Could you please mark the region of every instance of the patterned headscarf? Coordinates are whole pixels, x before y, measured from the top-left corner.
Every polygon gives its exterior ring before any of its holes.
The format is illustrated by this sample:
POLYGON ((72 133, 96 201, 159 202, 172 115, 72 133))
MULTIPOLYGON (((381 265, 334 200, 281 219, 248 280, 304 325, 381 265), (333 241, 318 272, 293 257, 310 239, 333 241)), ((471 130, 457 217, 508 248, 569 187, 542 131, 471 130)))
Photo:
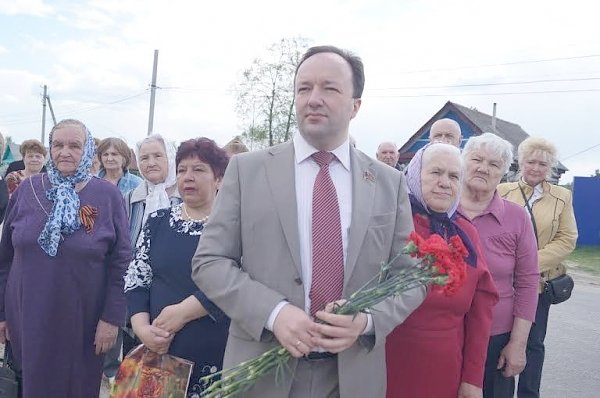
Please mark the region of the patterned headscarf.
POLYGON ((52 144, 54 131, 69 126, 80 128, 84 132, 85 140, 82 157, 74 175, 64 176, 56 167, 54 160, 51 154, 47 172, 52 187, 46 191, 46 196, 53 204, 51 212, 38 240, 39 246, 50 256, 56 256, 59 245, 63 234, 68 235, 78 230, 82 226, 79 214, 80 206, 80 200, 75 188, 76 183, 88 181, 91 177, 90 170, 95 154, 95 144, 91 134, 84 124, 77 120, 71 119, 66 119, 54 126, 49 136, 50 148, 52 144))
POLYGON ((141 163, 140 154, 140 149, 143 144, 150 142, 158 142, 164 146, 167 159, 167 165, 168 169, 166 178, 164 182, 158 184, 154 184, 149 181, 143 176, 148 188, 148 194, 145 200, 145 204, 144 213, 142 221, 142 225, 144 225, 149 215, 154 212, 162 208, 170 208, 171 206, 169 195, 165 190, 176 184, 176 172, 175 159, 177 150, 174 143, 166 141, 160 134, 153 134, 136 144, 138 163, 141 163))
MULTIPOLYGON (((421 174, 423 163, 423 154, 427 149, 433 145, 448 145, 450 144, 430 143, 417 151, 405 170, 411 205, 413 214, 421 214, 428 218, 430 225, 430 230, 432 234, 438 234, 448 240, 451 236, 458 235, 469 252, 466 262, 475 268, 477 261, 476 252, 471 241, 466 234, 455 222, 457 216, 456 211, 458 207, 460 199, 460 187, 462 184, 458 183, 459 189, 454 202, 446 212, 436 212, 430 209, 424 199, 421 187, 421 174)), ((460 180, 462 181, 464 171, 461 170, 460 180)))
MULTIPOLYGON (((429 143, 417 151, 408 165, 405 170, 409 192, 420 202, 423 207, 427 209, 428 207, 423 197, 421 186, 421 182, 422 160, 424 152, 433 145, 448 145, 450 144, 434 143, 429 143)), ((462 184, 459 184, 459 191, 456 196, 454 202, 447 211, 446 213, 448 217, 452 217, 459 205, 460 197, 460 191, 462 184)), ((462 181, 464 171, 461 170, 460 180, 462 181)))

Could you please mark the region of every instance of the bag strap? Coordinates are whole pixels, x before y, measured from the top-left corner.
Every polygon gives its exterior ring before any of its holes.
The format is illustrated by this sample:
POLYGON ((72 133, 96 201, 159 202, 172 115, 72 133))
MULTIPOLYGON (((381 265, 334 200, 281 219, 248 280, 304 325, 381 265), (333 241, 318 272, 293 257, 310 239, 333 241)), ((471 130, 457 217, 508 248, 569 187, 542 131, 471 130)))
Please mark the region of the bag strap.
POLYGON ((521 186, 518 182, 519 189, 521 193, 525 203, 525 206, 530 214, 530 216, 532 223, 536 240, 536 244, 539 251, 539 245, 537 227, 534 215, 533 214, 532 209, 526 196, 524 191, 521 186))

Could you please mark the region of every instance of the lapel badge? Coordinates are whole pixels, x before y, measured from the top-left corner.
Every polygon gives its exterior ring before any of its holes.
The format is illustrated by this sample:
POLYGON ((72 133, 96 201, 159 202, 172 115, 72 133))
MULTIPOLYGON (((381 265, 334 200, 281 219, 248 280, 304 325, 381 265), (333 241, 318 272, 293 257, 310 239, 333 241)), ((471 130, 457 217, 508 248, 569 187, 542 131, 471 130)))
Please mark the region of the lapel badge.
POLYGON ((363 179, 370 182, 374 183, 375 181, 375 177, 373 173, 369 170, 368 170, 363 173, 363 179))

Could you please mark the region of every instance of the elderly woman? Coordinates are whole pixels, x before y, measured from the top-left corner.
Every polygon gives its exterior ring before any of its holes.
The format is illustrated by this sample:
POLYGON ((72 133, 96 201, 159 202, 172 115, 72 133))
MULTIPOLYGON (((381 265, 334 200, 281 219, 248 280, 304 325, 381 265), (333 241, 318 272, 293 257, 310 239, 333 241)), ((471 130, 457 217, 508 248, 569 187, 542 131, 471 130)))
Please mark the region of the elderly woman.
POLYGON ((23 398, 97 397, 100 386, 103 356, 114 344, 118 327, 124 324, 126 310, 122 279, 131 258, 131 248, 122 196, 117 188, 103 180, 91 177, 89 171, 94 155, 93 139, 84 124, 76 120, 68 119, 56 124, 50 133, 50 162, 47 174, 38 174, 29 178, 11 197, 0 245, 0 340, 9 339, 17 366, 21 369, 23 380, 23 398))
MULTIPOLYGON (((175 165, 176 147, 170 142, 165 141, 161 135, 153 134, 140 141, 137 145, 137 164, 144 181, 138 187, 124 195, 129 223, 130 238, 134 249, 143 226, 150 214, 162 208, 169 208, 174 205, 182 202, 177 190, 175 165)), ((138 342, 130 329, 123 336, 123 354, 129 352, 138 342)))
POLYGON ((423 304, 388 336, 386 344, 386 355, 388 380, 387 397, 456 398, 475 398, 481 396, 485 361, 492 317, 492 308, 498 299, 497 293, 483 255, 477 233, 472 224, 457 210, 463 174, 462 161, 459 149, 449 144, 437 143, 427 145, 416 153, 406 169, 408 187, 416 233, 426 238, 435 233, 446 239, 458 235, 468 249, 466 277, 462 286, 453 296, 446 296, 439 291, 430 289, 423 304))
POLYGON ((102 140, 98 146, 97 152, 100 163, 100 169, 98 176, 110 182, 118 187, 120 191, 124 194, 136 188, 142 182, 141 178, 129 172, 128 168, 131 162, 131 152, 128 146, 122 139, 114 137, 110 137, 102 140))
POLYGON ((544 138, 529 137, 518 146, 518 159, 521 178, 518 182, 507 183, 498 185, 498 191, 501 196, 523 207, 528 211, 537 236, 538 260, 540 279, 538 302, 535 321, 531 329, 527 345, 527 364, 524 371, 519 375, 518 392, 519 398, 528 398, 539 397, 539 393, 545 350, 544 344, 552 295, 545 289, 545 282, 564 274, 566 270, 562 263, 575 247, 578 233, 573 210, 571 192, 567 189, 551 184, 546 181, 557 162, 557 151, 555 146, 544 138))
POLYGON ((131 242, 135 245, 143 225, 150 214, 162 208, 168 208, 182 201, 177 191, 175 163, 176 149, 172 143, 166 141, 159 134, 152 134, 137 144, 138 160, 138 166, 144 181, 135 189, 125 195, 129 221, 131 242))
POLYGON ((499 293, 500 300, 493 310, 491 336, 489 341, 484 380, 484 397, 513 397, 514 389, 514 376, 520 373, 525 366, 525 348, 530 328, 535 316, 537 301, 538 273, 537 264, 537 248, 534 232, 527 212, 520 206, 501 198, 495 190, 504 174, 508 171, 513 158, 512 147, 510 143, 491 133, 470 138, 463 150, 463 156, 465 163, 465 176, 460 203, 462 213, 471 219, 479 234, 488 266, 499 293))
POLYGON ((25 169, 11 172, 6 175, 6 183, 8 188, 9 194, 13 193, 21 182, 26 178, 41 172, 44 167, 47 151, 41 142, 35 139, 31 139, 29 140, 25 140, 20 146, 20 151, 24 164, 24 168, 25 169))
POLYGON ((205 225, 209 217, 218 188, 228 162, 228 155, 211 140, 204 138, 187 140, 179 147, 176 160, 177 174, 177 184, 183 203, 152 213, 145 225, 137 245, 135 258, 130 265, 125 279, 128 307, 134 332, 149 349, 159 353, 167 352, 194 362, 193 374, 188 387, 188 397, 198 397, 204 384, 199 379, 221 369, 224 351, 228 333, 229 320, 196 286, 191 277, 191 261, 205 225))

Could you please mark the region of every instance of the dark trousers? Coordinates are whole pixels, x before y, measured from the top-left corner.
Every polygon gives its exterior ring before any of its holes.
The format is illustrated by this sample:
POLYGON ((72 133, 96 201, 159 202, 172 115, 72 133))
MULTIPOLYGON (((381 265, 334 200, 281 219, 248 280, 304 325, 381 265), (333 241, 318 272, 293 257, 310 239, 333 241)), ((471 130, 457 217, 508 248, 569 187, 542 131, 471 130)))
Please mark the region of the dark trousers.
POLYGON ((551 304, 551 297, 549 293, 544 292, 539 295, 535 321, 530 331, 528 339, 526 352, 527 362, 525 369, 519 376, 518 388, 517 393, 518 398, 540 398, 539 392, 541 381, 545 352, 544 342, 546 334, 549 315, 549 311, 551 304))
POLYGON ((495 335, 490 337, 488 346, 484 377, 483 394, 483 398, 511 398, 514 396, 515 382, 514 377, 505 378, 502 374, 502 369, 497 369, 498 362, 502 349, 508 344, 510 337, 510 333, 504 333, 506 334, 495 335))
POLYGON ((125 358, 130 351, 136 347, 141 344, 141 342, 134 333, 130 325, 123 329, 123 358, 125 358))

